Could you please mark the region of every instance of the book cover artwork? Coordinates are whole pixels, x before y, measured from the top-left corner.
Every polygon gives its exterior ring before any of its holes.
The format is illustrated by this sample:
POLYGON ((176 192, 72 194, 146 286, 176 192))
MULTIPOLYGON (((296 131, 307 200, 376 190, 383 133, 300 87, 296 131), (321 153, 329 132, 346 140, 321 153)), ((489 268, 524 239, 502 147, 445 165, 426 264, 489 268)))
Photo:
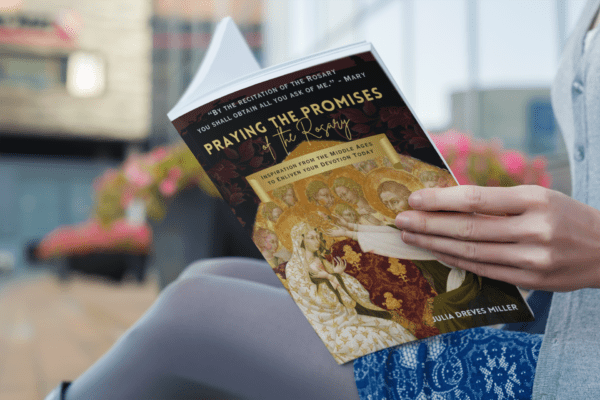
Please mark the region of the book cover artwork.
POLYGON ((369 51, 323 63, 259 83, 217 99, 177 118, 173 122, 240 221, 337 362, 342 363, 387 347, 451 331, 492 324, 533 320, 530 311, 516 287, 440 264, 429 252, 404 244, 393 220, 399 212, 409 209, 407 197, 420 188, 457 185, 450 172, 373 52, 369 51))

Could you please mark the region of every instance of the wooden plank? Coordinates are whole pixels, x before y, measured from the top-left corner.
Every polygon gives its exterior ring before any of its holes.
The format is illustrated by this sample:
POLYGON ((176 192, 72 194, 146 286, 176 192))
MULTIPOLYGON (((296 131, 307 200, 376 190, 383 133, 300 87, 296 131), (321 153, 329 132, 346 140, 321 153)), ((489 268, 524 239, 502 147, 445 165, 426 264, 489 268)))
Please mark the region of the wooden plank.
POLYGON ((67 283, 61 283, 51 275, 34 279, 16 281, 4 287, 0 296, 0 399, 43 399, 45 395, 63 380, 73 380, 88 368, 111 347, 121 334, 141 316, 157 297, 158 286, 153 278, 143 285, 132 283, 116 284, 76 276, 67 283))

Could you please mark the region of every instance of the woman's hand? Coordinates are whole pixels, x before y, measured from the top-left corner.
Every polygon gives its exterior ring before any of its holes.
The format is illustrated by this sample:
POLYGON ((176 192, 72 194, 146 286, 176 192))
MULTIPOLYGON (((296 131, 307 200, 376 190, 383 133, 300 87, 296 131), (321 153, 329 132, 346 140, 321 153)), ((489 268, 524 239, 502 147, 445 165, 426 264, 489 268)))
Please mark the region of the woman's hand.
POLYGON ((558 192, 537 186, 520 186, 508 188, 465 186, 419 190, 410 196, 409 203, 413 210, 400 213, 396 218, 396 226, 403 230, 402 239, 406 243, 429 250, 442 262, 487 277, 508 282, 524 288, 563 291, 600 287, 600 211, 558 192))

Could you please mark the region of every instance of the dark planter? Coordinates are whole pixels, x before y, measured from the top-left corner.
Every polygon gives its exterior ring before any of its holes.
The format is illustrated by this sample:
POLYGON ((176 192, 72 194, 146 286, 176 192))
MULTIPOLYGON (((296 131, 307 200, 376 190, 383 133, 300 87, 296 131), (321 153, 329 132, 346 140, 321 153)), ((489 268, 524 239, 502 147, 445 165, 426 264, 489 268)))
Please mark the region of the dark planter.
POLYGON ((50 260, 40 260, 37 256, 36 250, 40 240, 36 240, 29 243, 25 246, 25 256, 27 263, 37 268, 49 268, 55 270, 61 280, 67 280, 72 272, 77 272, 106 278, 114 282, 119 282, 128 274, 132 275, 139 283, 143 282, 146 276, 148 256, 147 254, 136 254, 132 253, 115 251, 105 252, 95 252, 83 255, 72 255, 50 260))
POLYGON ((59 276, 63 279, 67 279, 72 272, 77 272, 89 275, 103 277, 115 282, 120 282, 127 273, 131 274, 140 283, 144 281, 145 277, 147 256, 143 254, 115 253, 92 253, 85 255, 72 255, 63 260, 59 268, 59 276))
POLYGON ((209 196, 198 188, 190 188, 179 193, 169 204, 166 217, 161 222, 152 222, 153 234, 153 252, 149 267, 157 272, 161 290, 175 279, 186 267, 195 261, 214 257, 233 256, 251 257, 262 259, 261 254, 239 223, 223 200, 209 196))

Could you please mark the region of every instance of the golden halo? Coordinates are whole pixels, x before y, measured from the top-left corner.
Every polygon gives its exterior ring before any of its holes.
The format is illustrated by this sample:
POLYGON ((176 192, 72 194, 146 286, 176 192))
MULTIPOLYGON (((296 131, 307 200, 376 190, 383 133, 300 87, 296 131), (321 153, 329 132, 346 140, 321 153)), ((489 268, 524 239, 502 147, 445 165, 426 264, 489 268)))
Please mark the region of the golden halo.
POLYGON ((280 215, 280 216, 275 224, 275 229, 280 245, 291 251, 293 250, 293 245, 291 237, 291 231, 294 226, 301 222, 306 221, 306 212, 304 208, 295 206, 286 210, 280 215))
POLYGON ((365 197, 371 206, 382 214, 393 219, 396 217, 396 213, 385 206, 380 199, 377 190, 380 184, 386 181, 394 181, 404 185, 412 192, 424 188, 423 184, 413 175, 408 172, 385 167, 371 171, 367 176, 363 188, 365 197))
POLYGON ((326 207, 312 203, 305 209, 306 213, 306 222, 314 228, 322 230, 324 232, 331 228, 335 227, 334 226, 330 218, 332 213, 326 207))
POLYGON ((331 189, 333 195, 336 200, 340 200, 333 188, 333 184, 336 179, 340 177, 348 178, 352 180, 362 187, 364 183, 366 176, 362 173, 352 166, 346 166, 333 170, 331 175, 328 177, 328 181, 326 182, 331 189))
MULTIPOLYGON (((280 189, 282 187, 279 187, 269 192, 268 193, 272 200, 274 202, 279 205, 279 206, 283 211, 291 207, 287 204, 280 198, 274 194, 275 191, 280 189)), ((283 186, 291 186, 295 193, 297 199, 297 193, 294 191, 296 190, 293 184, 294 183, 290 183, 283 186)))
POLYGON ((412 172, 414 176, 421 181, 420 176, 422 172, 430 171, 438 173, 439 176, 444 178, 449 184, 454 185, 455 183, 454 179, 449 171, 445 169, 420 161, 412 172))
POLYGON ((305 207, 288 209, 283 212, 275 225, 275 231, 278 237, 281 246, 284 246, 287 250, 292 251, 293 249, 293 245, 291 237, 291 232, 292 228, 301 222, 305 222, 315 229, 320 229, 323 233, 335 226, 327 216, 331 215, 330 211, 326 208, 313 203, 305 207))
POLYGON ((296 191, 296 195, 298 199, 298 203, 305 207, 315 203, 310 201, 307 196, 306 191, 309 184, 314 181, 321 181, 329 188, 334 199, 333 207, 337 202, 337 198, 331 189, 328 183, 328 177, 322 176, 322 174, 318 174, 304 179, 299 180, 293 183, 294 185, 294 190, 296 191))
POLYGON ((265 222, 268 221, 272 222, 269 218, 264 215, 265 211, 265 208, 269 207, 273 207, 273 206, 281 209, 282 211, 286 209, 283 207, 277 202, 273 201, 271 202, 261 202, 259 205, 257 212, 256 221, 265 222))

